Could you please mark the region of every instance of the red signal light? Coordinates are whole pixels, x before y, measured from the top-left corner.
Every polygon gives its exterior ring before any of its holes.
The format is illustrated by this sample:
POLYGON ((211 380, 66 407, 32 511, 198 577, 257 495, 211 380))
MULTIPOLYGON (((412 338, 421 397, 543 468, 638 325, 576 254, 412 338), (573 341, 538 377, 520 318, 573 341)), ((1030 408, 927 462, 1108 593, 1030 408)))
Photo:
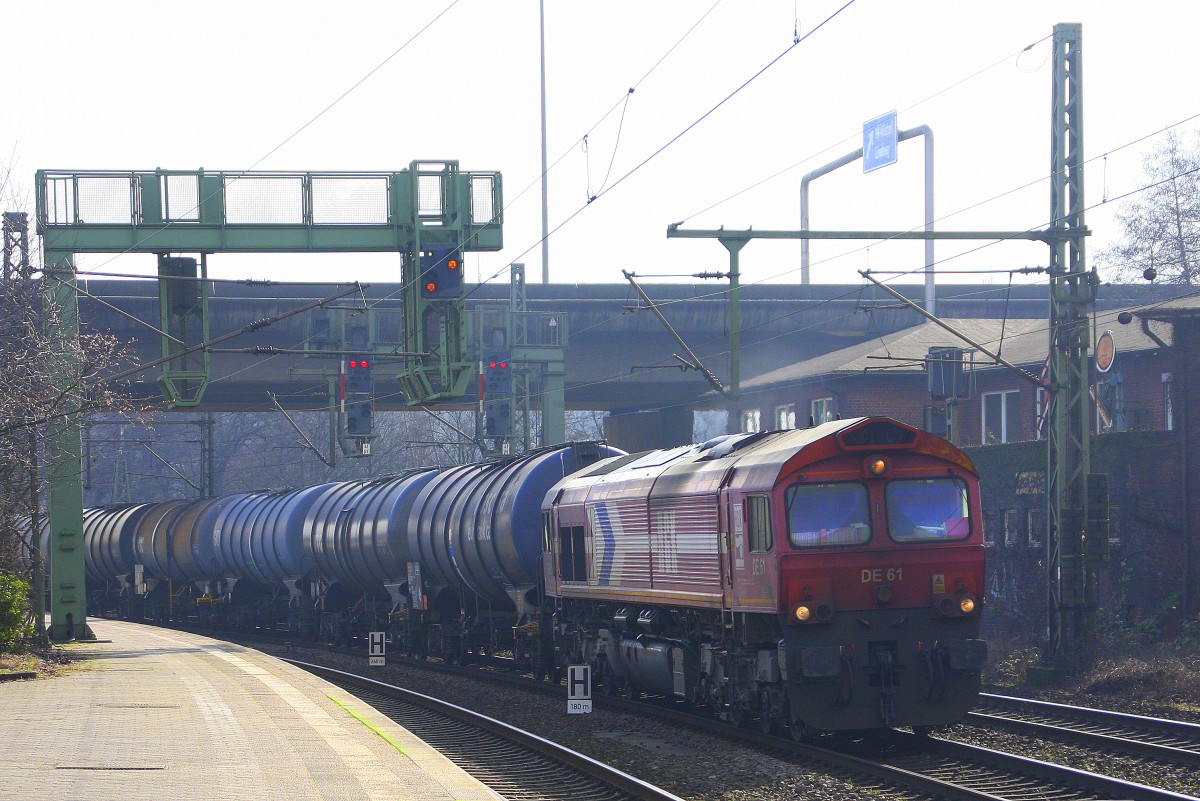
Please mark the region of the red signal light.
POLYGON ((351 368, 355 368, 359 365, 358 364, 357 360, 350 360, 349 363, 349 367, 351 368))
POLYGON ((457 259, 450 258, 447 262, 447 267, 452 270, 458 269, 459 263, 457 259))
POLYGON ((505 361, 503 361, 498 365, 502 368, 506 368, 509 364, 505 361))
POLYGON ((365 359, 361 360, 360 365, 363 368, 368 368, 369 364, 368 360, 365 359))
POLYGON ((493 361, 490 361, 488 366, 491 368, 495 368, 497 366, 497 362, 493 361))
POLYGON ((437 290, 437 284, 431 281, 426 283, 424 287, 425 291, 431 293, 437 290))

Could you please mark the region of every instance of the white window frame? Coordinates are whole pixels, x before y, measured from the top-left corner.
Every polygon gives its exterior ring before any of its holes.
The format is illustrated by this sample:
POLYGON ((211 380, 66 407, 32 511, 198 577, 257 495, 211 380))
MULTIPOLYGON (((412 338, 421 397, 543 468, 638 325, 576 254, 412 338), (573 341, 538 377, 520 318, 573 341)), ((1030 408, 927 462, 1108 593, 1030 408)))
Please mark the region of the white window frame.
POLYGON ((759 409, 751 409, 743 410, 741 414, 741 429, 743 433, 756 433, 761 431, 761 413, 759 409))
POLYGON ((796 419, 795 404, 790 404, 780 405, 775 407, 775 424, 777 429, 783 430, 796 428, 796 419))
POLYGON ((813 425, 818 425, 835 419, 835 411, 834 398, 831 396, 811 400, 810 408, 813 425))
POLYGON ((1173 407, 1174 403, 1173 380, 1173 374, 1170 372, 1163 372, 1161 378, 1163 390, 1164 418, 1165 431, 1174 431, 1174 420, 1173 407))
POLYGON ((1012 442, 1008 432, 1008 413, 1010 402, 1015 402, 1019 397, 1020 390, 1003 390, 999 391, 982 393, 980 397, 981 403, 980 409, 981 413, 981 444, 989 444, 987 438, 988 423, 987 414, 987 397, 997 395, 1001 396, 1000 428, 996 444, 1002 444, 1012 442), (1010 395, 1018 396, 1011 401, 1006 396, 1010 395))
POLYGON ((1035 437, 1039 440, 1044 440, 1047 435, 1047 430, 1049 426, 1048 413, 1046 406, 1049 399, 1046 388, 1038 386, 1035 391, 1035 437), (1042 419, 1044 414, 1047 414, 1046 419, 1042 419))

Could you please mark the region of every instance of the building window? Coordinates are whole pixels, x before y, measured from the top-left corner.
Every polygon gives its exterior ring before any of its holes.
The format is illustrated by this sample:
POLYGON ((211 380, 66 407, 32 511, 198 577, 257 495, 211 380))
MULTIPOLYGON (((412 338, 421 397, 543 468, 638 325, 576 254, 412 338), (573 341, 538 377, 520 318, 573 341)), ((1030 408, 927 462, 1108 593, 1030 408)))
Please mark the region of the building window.
POLYGON ((1018 407, 1019 389, 999 392, 985 393, 981 396, 982 414, 982 429, 981 440, 982 444, 996 444, 1016 441, 1020 435, 1018 407))
POLYGON ((1029 547, 1041 547, 1044 543, 1045 513, 1045 509, 1041 507, 1034 507, 1026 509, 1027 543, 1029 547))
POLYGON ((950 437, 948 407, 943 405, 937 406, 928 406, 924 407, 924 430, 929 433, 944 437, 950 437))
POLYGON ((750 433, 760 432, 761 428, 760 410, 756 409, 742 411, 741 419, 741 432, 750 433))
POLYGON ((1172 391, 1173 377, 1171 372, 1162 373, 1162 388, 1164 415, 1164 422, 1165 430, 1170 431, 1174 431, 1173 420, 1173 395, 1172 391))
POLYGON ((1118 372, 1106 374, 1095 386, 1093 392, 1093 396, 1096 402, 1096 433, 1102 433, 1114 430, 1120 431, 1127 430, 1126 414, 1123 381, 1123 375, 1118 372))
POLYGON ((834 404, 834 399, 831 397, 816 399, 811 402, 811 413, 813 425, 818 425, 835 419, 834 404))
POLYGON ((1005 510, 1003 514, 1004 543, 1006 547, 1014 547, 1018 545, 1020 540, 1020 522, 1021 510, 1005 510))
POLYGON ((999 510, 985 510, 983 522, 984 526, 984 542, 985 546, 995 546, 997 541, 997 532, 1002 529, 1004 520, 1003 513, 999 510))
POLYGON ((775 423, 777 429, 782 430, 795 428, 796 416, 794 403, 775 407, 775 423))

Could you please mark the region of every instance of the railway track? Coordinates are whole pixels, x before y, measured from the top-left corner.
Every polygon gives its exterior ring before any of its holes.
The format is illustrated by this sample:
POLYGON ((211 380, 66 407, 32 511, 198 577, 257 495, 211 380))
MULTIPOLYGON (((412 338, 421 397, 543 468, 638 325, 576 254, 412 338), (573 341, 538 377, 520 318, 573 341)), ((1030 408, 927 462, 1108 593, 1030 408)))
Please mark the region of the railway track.
POLYGON ((1200 767, 1200 725, 1177 721, 1139 716, 1105 710, 1059 704, 1000 695, 982 694, 976 711, 968 715, 966 722, 972 725, 1012 730, 1045 738, 1065 738, 1095 747, 1132 753, 1166 762, 1200 767))
POLYGON ((283 660, 302 668, 354 693, 437 749, 460 767, 510 801, 683 801, 674 795, 577 752, 497 720, 435 698, 355 674, 307 662, 287 659, 283 660))
MULTIPOLYGON (((897 796, 975 801, 1005 799, 1016 801, 1083 801, 1087 799, 1129 799, 1133 801, 1195 801, 1195 797, 1024 756, 935 737, 923 737, 895 731, 885 748, 864 748, 859 744, 837 749, 762 733, 754 729, 714 723, 713 717, 652 700, 631 701, 618 697, 597 696, 594 703, 629 713, 648 716, 726 739, 844 780, 860 788, 865 786, 897 796)), ((1092 731, 1085 740, 1093 747, 1120 748, 1153 759, 1164 759, 1164 754, 1191 753, 1183 734, 1200 728, 1192 725, 1061 705, 1046 705, 1003 696, 983 696, 986 711, 966 721, 972 725, 1017 725, 1041 738, 1051 731, 1056 738, 1072 738, 1088 717, 1110 729, 1122 720, 1123 736, 1092 731), (1153 724, 1158 727, 1155 739, 1172 737, 1170 744, 1152 743, 1171 752, 1151 749, 1139 753, 1131 743, 1153 724), (1059 714, 1058 723, 1036 721, 1042 729, 1029 728, 1033 723, 1016 719, 1022 706, 1041 715, 1059 714)), ((502 671, 424 661, 388 658, 392 662, 516 687, 543 695, 564 696, 564 688, 502 671)), ((383 685, 368 678, 307 663, 294 663, 307 669, 322 670, 334 683, 353 682, 357 692, 381 692, 383 685)), ((437 740, 440 724, 424 730, 420 722, 396 719, 450 755, 454 744, 443 745, 437 740)), ((550 795, 504 795, 511 798, 640 798, 644 796, 566 795, 557 781, 550 795)), ((393 702, 384 697, 363 696, 390 716, 393 702)), ((329 649, 329 653, 362 657, 362 650, 329 649)), ((506 769, 524 759, 508 756, 498 760, 506 769)), ((464 752, 473 756, 484 749, 468 746, 464 752)), ((583 758, 602 769, 608 766, 583 758)), ((651 798, 674 798, 667 794, 651 798)))
POLYGON ((713 729, 711 720, 701 724, 697 714, 608 697, 601 701, 632 711, 651 711, 685 725, 706 725, 710 734, 725 736, 761 749, 802 758, 805 764, 821 763, 834 775, 853 780, 856 785, 868 778, 882 787, 960 801, 1011 799, 1015 801, 1081 801, 1085 799, 1129 799, 1133 801, 1195 801, 1194 797, 1045 761, 934 737, 921 737, 903 732, 891 732, 889 746, 876 752, 873 746, 837 750, 807 743, 794 743, 777 736, 729 726, 713 729))

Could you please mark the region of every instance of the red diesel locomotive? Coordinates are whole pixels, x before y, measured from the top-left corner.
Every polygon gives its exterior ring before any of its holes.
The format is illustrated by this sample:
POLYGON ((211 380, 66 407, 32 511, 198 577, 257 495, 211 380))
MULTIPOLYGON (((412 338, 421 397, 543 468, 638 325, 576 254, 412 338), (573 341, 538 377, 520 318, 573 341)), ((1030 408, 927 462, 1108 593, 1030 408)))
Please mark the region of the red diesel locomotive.
POLYGON ((757 719, 764 732, 787 726, 797 738, 816 731, 852 731, 908 726, 920 731, 959 720, 975 703, 987 648, 978 637, 984 589, 984 548, 977 472, 965 454, 943 439, 884 417, 833 421, 808 429, 733 435, 688 447, 609 458, 563 479, 548 494, 543 507, 543 572, 558 654, 589 663, 606 691, 685 698, 712 707, 737 725, 757 719))

